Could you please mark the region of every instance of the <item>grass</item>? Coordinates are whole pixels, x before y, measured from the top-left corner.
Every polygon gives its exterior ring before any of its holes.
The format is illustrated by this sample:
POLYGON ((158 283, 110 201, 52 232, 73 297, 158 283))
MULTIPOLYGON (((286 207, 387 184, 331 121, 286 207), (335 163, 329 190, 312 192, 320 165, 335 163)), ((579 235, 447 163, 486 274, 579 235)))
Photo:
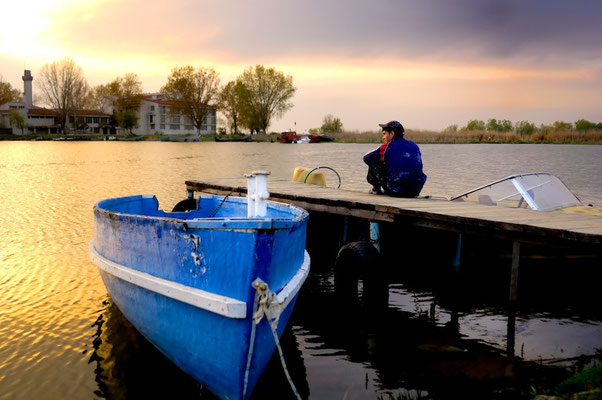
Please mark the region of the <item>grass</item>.
POLYGON ((592 367, 579 372, 562 382, 557 386, 556 391, 563 398, 595 400, 602 400, 602 363, 599 362, 592 367))

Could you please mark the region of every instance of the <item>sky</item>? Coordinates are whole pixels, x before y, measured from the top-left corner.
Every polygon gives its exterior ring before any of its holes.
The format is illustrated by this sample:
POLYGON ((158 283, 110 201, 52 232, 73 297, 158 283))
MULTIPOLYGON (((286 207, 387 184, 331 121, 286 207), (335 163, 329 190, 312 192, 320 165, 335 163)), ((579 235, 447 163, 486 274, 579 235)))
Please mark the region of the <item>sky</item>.
POLYGON ((271 123, 270 132, 291 128, 301 132, 320 126, 328 113, 340 118, 347 131, 378 130, 378 124, 394 119, 414 130, 442 130, 451 125, 465 126, 469 120, 494 118, 548 124, 559 120, 573 122, 581 118, 602 123, 602 4, 600 0, 357 0, 166 0, 30 0, 26 3, 0 0, 0 76, 21 91, 23 69, 31 69, 36 96, 36 75, 42 66, 63 57, 71 57, 81 66, 90 86, 103 84, 131 72, 138 74, 145 92, 157 92, 166 81, 171 69, 177 66, 212 67, 219 73, 223 85, 251 66, 261 64, 292 76, 297 90, 292 100, 294 108, 271 123))

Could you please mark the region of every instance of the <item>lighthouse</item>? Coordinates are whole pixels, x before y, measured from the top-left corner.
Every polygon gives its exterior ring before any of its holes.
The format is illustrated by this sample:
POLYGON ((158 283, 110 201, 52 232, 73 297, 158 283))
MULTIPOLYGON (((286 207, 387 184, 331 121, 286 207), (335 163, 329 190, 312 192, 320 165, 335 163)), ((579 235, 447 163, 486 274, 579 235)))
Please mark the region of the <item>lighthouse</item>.
POLYGON ((32 103, 32 85, 33 77, 30 70, 25 70, 24 72, 24 76, 22 77, 24 84, 23 101, 25 104, 26 109, 31 109, 33 104, 32 103))

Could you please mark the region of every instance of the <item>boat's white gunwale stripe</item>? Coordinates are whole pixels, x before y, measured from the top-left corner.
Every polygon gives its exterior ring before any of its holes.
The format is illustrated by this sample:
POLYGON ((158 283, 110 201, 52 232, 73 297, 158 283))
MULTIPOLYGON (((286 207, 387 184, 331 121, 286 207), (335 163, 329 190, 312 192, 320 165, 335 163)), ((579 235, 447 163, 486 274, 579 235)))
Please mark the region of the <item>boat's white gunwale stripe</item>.
MULTIPOLYGON (((242 301, 228 297, 219 295, 154 276, 110 261, 98 254, 92 243, 89 244, 92 261, 101 269, 111 275, 135 285, 159 294, 229 318, 246 319, 246 303, 242 301)), ((306 250, 303 263, 293 277, 277 295, 277 301, 284 309, 298 292, 309 274, 310 258, 306 250)))
POLYGON ((92 261, 101 269, 111 275, 135 285, 159 294, 194 306, 209 311, 231 318, 240 319, 246 318, 246 303, 242 301, 224 296, 219 295, 158 277, 118 264, 106 259, 97 253, 92 243, 90 243, 90 250, 92 261))
POLYGON ((286 285, 282 289, 277 295, 277 300, 283 309, 285 308, 298 292, 305 281, 309 273, 310 267, 310 259, 309 254, 305 251, 303 263, 296 273, 286 285))

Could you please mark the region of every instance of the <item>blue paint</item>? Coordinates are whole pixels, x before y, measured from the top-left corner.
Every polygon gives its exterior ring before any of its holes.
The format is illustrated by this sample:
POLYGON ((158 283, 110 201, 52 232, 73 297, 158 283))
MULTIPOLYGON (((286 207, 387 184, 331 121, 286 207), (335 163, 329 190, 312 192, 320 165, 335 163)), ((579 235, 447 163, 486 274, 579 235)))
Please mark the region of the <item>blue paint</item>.
MULTIPOLYGON (((250 334, 255 292, 250 285, 258 277, 268 284, 271 291, 278 292, 290 281, 304 261, 307 213, 299 208, 268 202, 267 218, 246 218, 246 199, 230 197, 221 205, 214 218, 208 218, 222 202, 223 196, 210 196, 199 199, 199 209, 189 212, 170 213, 158 209, 157 199, 151 196, 132 196, 122 198, 103 200, 94 206, 95 222, 95 236, 92 246, 99 255, 117 264, 181 284, 245 302, 247 306, 246 319, 230 318, 181 302, 135 285, 101 270, 101 276, 113 300, 128 319, 144 336, 177 365, 221 398, 241 399, 245 369, 250 343, 250 334)), ((262 321, 257 327, 247 393, 248 398, 275 349, 274 339, 266 322, 262 321)), ((278 334, 282 333, 294 306, 296 295, 283 312, 278 325, 278 334)))

